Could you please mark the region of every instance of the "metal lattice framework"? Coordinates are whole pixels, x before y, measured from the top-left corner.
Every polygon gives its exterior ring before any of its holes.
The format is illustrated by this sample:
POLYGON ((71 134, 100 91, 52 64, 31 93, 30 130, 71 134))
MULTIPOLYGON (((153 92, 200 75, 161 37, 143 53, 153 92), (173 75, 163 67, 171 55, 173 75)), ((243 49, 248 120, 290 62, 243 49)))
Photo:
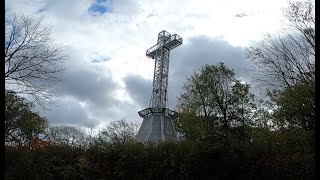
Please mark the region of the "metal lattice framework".
POLYGON ((140 116, 143 120, 136 137, 140 142, 155 141, 167 140, 169 139, 174 140, 178 139, 172 120, 174 118, 178 115, 176 112, 166 108, 167 96, 168 79, 169 69, 169 64, 170 50, 182 44, 182 38, 176 34, 172 35, 164 30, 158 34, 158 40, 157 44, 150 48, 146 52, 146 56, 155 60, 155 66, 154 71, 153 84, 152 97, 148 108, 145 109, 138 112, 140 116))
POLYGON ((155 60, 154 76, 153 81, 153 86, 151 102, 148 108, 139 112, 139 116, 144 117, 148 116, 152 113, 157 113, 155 112, 163 113, 174 116, 175 112, 166 108, 167 96, 168 79, 169 69, 169 64, 170 50, 182 44, 182 39, 179 35, 175 34, 171 35, 171 34, 164 30, 158 34, 158 39, 157 44, 153 46, 146 51, 146 56, 155 60))

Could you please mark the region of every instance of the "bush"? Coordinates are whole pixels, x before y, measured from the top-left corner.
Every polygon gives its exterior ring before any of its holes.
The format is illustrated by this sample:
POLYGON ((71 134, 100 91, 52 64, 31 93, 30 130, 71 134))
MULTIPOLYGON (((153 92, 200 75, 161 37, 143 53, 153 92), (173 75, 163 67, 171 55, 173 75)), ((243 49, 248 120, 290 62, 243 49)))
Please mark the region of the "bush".
POLYGON ((286 149, 279 151, 275 148, 263 148, 255 143, 251 143, 241 144, 233 142, 227 150, 224 146, 206 144, 187 141, 182 141, 178 142, 164 142, 155 144, 150 143, 146 145, 136 142, 131 142, 123 146, 118 146, 110 144, 105 144, 93 145, 88 149, 63 146, 56 146, 41 148, 34 150, 29 150, 6 147, 6 166, 5 175, 6 179, 117 179, 222 179, 237 179, 241 178, 248 179, 310 179, 314 178, 314 154, 307 151, 291 151, 286 149))

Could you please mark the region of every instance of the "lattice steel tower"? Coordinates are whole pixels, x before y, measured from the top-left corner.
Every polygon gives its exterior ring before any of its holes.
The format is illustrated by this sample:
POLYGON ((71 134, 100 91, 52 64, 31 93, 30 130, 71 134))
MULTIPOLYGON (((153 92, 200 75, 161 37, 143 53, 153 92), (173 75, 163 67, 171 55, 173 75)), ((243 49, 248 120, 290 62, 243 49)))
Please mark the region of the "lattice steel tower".
POLYGON ((157 141, 169 139, 176 140, 177 136, 172 120, 172 118, 176 117, 177 113, 171 110, 166 107, 168 82, 169 62, 170 50, 182 44, 182 38, 176 34, 171 35, 171 34, 164 30, 158 34, 158 40, 157 44, 150 48, 146 52, 146 56, 155 60, 155 66, 154 71, 153 84, 152 97, 148 108, 145 109, 138 112, 139 116, 143 118, 143 121, 141 125, 137 135, 137 139, 142 142, 151 141, 157 141))

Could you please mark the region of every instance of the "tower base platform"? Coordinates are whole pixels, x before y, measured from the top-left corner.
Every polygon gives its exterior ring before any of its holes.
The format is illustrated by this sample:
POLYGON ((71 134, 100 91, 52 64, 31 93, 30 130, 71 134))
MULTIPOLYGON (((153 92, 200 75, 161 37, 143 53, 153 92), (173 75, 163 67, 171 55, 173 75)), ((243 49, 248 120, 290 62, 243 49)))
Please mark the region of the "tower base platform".
POLYGON ((173 124, 172 119, 173 116, 163 113, 159 112, 160 113, 153 113, 148 116, 143 116, 143 121, 139 129, 138 133, 136 137, 138 141, 143 142, 148 142, 152 141, 155 142, 167 140, 178 140, 177 135, 173 124))

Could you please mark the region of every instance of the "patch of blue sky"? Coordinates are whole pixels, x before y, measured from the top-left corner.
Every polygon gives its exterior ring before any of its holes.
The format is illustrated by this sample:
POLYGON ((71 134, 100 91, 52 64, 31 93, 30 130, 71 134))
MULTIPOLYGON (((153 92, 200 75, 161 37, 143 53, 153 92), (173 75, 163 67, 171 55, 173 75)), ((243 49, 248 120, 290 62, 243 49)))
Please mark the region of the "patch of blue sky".
POLYGON ((111 58, 109 56, 103 55, 96 53, 92 53, 90 59, 92 60, 89 60, 93 63, 95 63, 107 61, 111 60, 111 58))
POLYGON ((94 13, 103 14, 107 12, 111 12, 111 0, 97 0, 89 7, 88 11, 92 13, 94 13))
POLYGON ((107 0, 96 0, 96 3, 102 3, 107 2, 107 0))
POLYGON ((41 13, 45 11, 47 8, 45 7, 40 8, 37 12, 37 13, 41 13))

